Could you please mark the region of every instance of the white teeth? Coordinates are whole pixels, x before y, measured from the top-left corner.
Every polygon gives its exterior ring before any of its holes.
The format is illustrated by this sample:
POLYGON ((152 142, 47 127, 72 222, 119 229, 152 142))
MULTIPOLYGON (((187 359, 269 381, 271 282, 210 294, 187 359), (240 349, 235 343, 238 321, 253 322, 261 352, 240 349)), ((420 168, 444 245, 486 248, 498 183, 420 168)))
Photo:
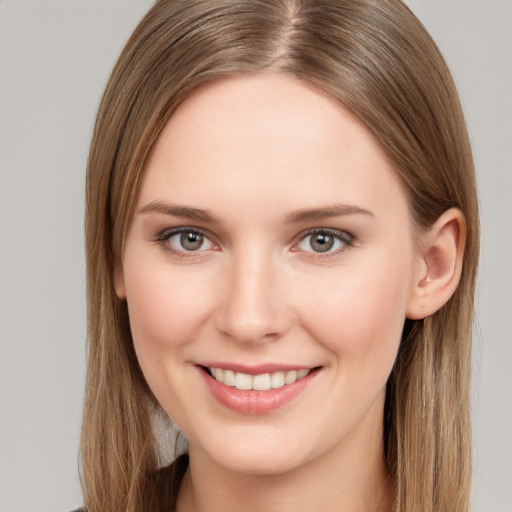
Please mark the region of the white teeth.
POLYGON ((276 372, 271 375, 271 384, 272 388, 279 388, 285 385, 285 376, 284 372, 276 372))
POLYGON ((247 374, 237 372, 235 378, 235 386, 237 389, 244 390, 248 390, 252 389, 252 376, 247 374))
POLYGON ((252 389, 259 390, 267 390, 271 389, 271 379, 270 374, 266 373, 267 374, 262 374, 254 376, 252 379, 252 389))
POLYGON ((297 380, 297 371, 290 371, 286 374, 285 379, 285 384, 291 384, 297 380))
POLYGON ((222 380, 221 380, 216 377, 216 379, 228 386, 233 387, 235 386, 235 374, 236 373, 231 370, 224 370, 222 380))
POLYGON ((243 390, 254 390, 265 391, 271 389, 276 389, 293 383, 297 380, 305 377, 310 373, 310 369, 292 370, 287 372, 279 371, 272 373, 259 374, 254 376, 243 373, 211 367, 209 369, 214 379, 228 386, 243 390))

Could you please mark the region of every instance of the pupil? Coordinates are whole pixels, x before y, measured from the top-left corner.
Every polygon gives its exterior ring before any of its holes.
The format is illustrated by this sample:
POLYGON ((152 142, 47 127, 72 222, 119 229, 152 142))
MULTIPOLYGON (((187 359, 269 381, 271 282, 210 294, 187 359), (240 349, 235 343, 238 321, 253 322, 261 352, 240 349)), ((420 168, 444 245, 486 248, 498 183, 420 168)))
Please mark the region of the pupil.
POLYGON ((199 249, 203 243, 203 236, 197 233, 183 233, 180 238, 180 241, 183 248, 187 250, 192 251, 199 249))
POLYGON ((334 244, 334 240, 332 236, 324 234, 317 234, 312 238, 311 243, 311 247, 317 252, 327 252, 332 248, 334 244))

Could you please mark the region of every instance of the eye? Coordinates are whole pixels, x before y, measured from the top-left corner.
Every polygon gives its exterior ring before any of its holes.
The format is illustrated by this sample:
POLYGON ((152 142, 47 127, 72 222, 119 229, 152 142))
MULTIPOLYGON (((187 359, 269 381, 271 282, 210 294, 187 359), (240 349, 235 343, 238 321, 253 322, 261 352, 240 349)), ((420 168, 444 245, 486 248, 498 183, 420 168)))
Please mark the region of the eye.
POLYGON ((322 254, 323 253, 336 253, 353 244, 353 237, 346 232, 334 230, 320 229, 308 233, 301 239, 297 246, 298 250, 322 254))
POLYGON ((158 241, 164 243, 166 248, 167 249, 177 253, 198 252, 215 248, 216 246, 206 235, 199 231, 191 228, 181 228, 164 232, 158 239, 158 241))

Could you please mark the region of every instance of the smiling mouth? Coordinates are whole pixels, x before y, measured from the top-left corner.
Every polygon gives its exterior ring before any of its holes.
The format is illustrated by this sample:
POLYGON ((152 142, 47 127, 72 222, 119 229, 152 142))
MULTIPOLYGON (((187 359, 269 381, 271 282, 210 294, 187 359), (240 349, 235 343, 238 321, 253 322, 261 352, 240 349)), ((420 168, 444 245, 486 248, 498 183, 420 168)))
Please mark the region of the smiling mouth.
POLYGON ((212 363, 197 366, 211 395, 222 405, 237 413, 253 415, 270 413, 278 410, 290 403, 306 390, 321 370, 322 366, 305 368, 289 366, 280 367, 277 365, 271 364, 249 367, 231 364, 222 367, 212 363))
POLYGON ((304 378, 317 368, 285 371, 279 371, 252 375, 227 369, 211 367, 201 367, 212 377, 218 382, 229 387, 233 387, 239 390, 246 390, 267 391, 284 387, 304 378))

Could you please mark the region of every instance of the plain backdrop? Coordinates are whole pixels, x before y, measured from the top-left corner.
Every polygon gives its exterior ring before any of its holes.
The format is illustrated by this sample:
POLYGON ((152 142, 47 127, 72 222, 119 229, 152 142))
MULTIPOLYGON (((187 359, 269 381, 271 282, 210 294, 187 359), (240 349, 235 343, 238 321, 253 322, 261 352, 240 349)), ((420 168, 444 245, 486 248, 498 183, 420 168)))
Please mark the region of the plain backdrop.
MULTIPOLYGON (((86 159, 94 117, 104 85, 115 60, 132 29, 151 3, 147 0, 0 0, 0 512, 32 512, 68 511, 81 503, 77 472, 77 453, 85 361, 85 312, 83 230, 83 193, 86 159)), ((512 141, 512 0, 409 0, 409 4, 434 36, 452 69, 461 94, 474 147, 480 189, 483 241, 479 287, 474 365, 475 511, 512 512, 512 141)))

